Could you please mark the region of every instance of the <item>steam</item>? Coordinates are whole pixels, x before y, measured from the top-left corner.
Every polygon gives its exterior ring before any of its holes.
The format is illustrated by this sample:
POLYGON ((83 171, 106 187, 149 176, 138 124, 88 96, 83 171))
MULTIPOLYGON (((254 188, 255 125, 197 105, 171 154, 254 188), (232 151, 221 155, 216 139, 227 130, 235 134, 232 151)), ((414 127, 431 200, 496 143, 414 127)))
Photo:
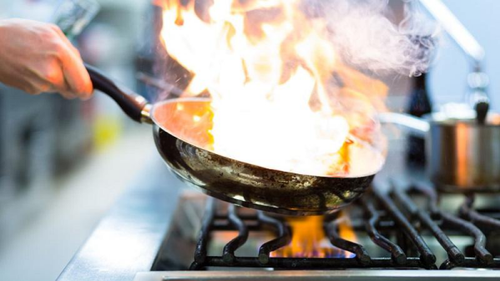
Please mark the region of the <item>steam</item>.
POLYGON ((436 45, 438 34, 437 26, 428 19, 420 10, 415 0, 404 0, 405 7, 404 18, 398 26, 388 19, 389 7, 389 0, 333 0, 329 1, 313 0, 306 0, 308 10, 323 10, 328 22, 329 32, 333 43, 345 62, 361 69, 365 69, 376 73, 385 72, 396 72, 404 75, 417 76, 426 71, 431 62, 433 52, 436 45))

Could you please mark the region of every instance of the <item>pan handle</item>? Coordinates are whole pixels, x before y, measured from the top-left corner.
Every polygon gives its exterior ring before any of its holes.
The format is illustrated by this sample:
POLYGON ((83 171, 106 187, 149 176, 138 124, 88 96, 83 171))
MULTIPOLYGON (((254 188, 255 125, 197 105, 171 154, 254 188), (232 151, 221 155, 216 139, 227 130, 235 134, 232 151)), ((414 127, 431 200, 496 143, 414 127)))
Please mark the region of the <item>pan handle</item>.
POLYGON ((94 89, 102 92, 112 98, 131 119, 140 123, 151 123, 151 119, 149 114, 151 106, 144 97, 132 92, 127 93, 121 89, 110 79, 96 68, 87 64, 84 64, 90 76, 94 89))
POLYGON ((427 134, 430 130, 430 126, 428 122, 420 118, 415 117, 408 114, 394 113, 382 113, 378 115, 379 121, 384 124, 391 124, 396 125, 411 133, 415 134, 423 138, 425 138, 427 134))

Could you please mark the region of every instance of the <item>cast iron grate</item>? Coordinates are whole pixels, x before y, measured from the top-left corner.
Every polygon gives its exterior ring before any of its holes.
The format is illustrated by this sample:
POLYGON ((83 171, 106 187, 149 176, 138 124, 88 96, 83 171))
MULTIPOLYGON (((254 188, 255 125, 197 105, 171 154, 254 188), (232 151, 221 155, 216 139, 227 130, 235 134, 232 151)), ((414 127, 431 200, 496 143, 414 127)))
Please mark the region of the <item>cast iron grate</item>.
POLYGON ((466 194, 463 204, 454 215, 439 209, 439 194, 432 188, 419 185, 406 189, 392 185, 390 192, 385 193, 374 187, 350 208, 347 215, 351 216, 352 210, 357 209, 361 219, 353 220, 353 227, 356 232, 364 232, 374 244, 387 252, 390 256, 380 257, 370 256, 363 245, 343 239, 338 233, 339 221, 335 215, 324 217, 324 232, 333 246, 353 254, 352 258, 337 257, 319 258, 293 258, 273 257, 271 253, 289 244, 293 234, 286 221, 260 211, 240 213, 240 208, 229 204, 226 212, 221 213, 217 207, 220 202, 213 199, 208 199, 191 269, 198 270, 221 267, 256 268, 271 268, 279 270, 302 269, 335 269, 362 268, 385 269, 389 268, 406 269, 433 269, 474 268, 493 268, 500 269, 500 258, 496 258, 486 247, 487 235, 500 235, 500 210, 495 210, 484 215, 473 208, 475 194, 466 194), (234 253, 246 243, 250 232, 265 229, 274 229, 275 238, 261 245, 256 257, 238 256, 234 253), (238 235, 225 245, 220 256, 209 256, 207 251, 211 236, 215 231, 237 231, 238 235), (471 237, 474 241, 469 250, 464 253, 457 247, 446 233, 450 231, 471 237), (437 265, 435 254, 424 238, 423 232, 436 239, 449 258, 437 265), (425 200, 425 209, 412 200, 417 197, 425 200))

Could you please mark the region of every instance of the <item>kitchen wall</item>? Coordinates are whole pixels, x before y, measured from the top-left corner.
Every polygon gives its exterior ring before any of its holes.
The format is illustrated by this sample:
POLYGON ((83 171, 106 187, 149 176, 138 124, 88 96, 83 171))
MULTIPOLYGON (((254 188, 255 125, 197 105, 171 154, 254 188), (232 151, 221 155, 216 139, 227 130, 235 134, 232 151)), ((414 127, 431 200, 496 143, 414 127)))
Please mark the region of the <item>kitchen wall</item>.
MULTIPOLYGON (((495 110, 500 110, 500 98, 498 94, 500 91, 500 41, 498 38, 500 34, 497 27, 500 25, 500 1, 496 0, 479 0, 475 1, 465 0, 442 0, 471 32, 476 38, 486 51, 485 70, 490 75, 491 85, 489 93, 495 110)), ((435 65, 431 71, 430 78, 430 92, 435 102, 441 104, 445 102, 459 102, 463 100, 467 90, 467 86, 466 81, 468 72, 470 69, 468 62, 459 48, 455 45, 451 39, 445 37, 445 41, 440 49, 435 65)))

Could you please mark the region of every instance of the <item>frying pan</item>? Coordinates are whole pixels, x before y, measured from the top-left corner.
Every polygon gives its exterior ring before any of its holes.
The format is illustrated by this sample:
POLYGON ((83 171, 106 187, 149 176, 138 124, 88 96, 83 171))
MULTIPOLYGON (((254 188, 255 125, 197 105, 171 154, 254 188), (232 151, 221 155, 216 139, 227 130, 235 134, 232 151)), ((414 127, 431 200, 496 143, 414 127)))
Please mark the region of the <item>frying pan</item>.
POLYGON ((375 174, 358 177, 333 177, 306 175, 282 171, 261 167, 226 157, 213 152, 206 148, 209 141, 207 131, 209 124, 205 122, 195 122, 193 117, 203 118, 210 106, 210 99, 173 99, 151 105, 142 97, 133 93, 127 93, 99 71, 91 66, 86 66, 91 78, 94 88, 110 96, 130 118, 137 122, 153 124, 154 139, 159 152, 170 169, 183 180, 199 188, 202 192, 219 199, 243 206, 286 215, 319 215, 332 213, 347 205, 362 195, 373 179, 375 174))

